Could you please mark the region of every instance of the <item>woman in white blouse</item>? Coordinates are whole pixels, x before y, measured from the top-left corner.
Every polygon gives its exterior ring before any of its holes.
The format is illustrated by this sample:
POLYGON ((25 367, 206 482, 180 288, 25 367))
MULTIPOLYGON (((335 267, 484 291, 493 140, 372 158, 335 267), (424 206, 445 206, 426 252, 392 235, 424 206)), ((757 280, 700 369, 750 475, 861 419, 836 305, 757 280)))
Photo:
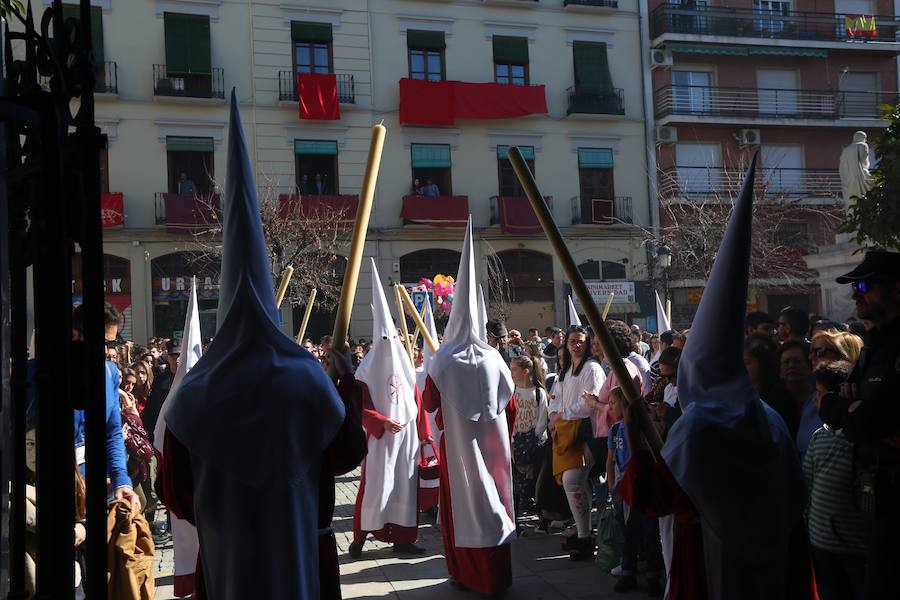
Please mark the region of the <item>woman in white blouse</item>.
MULTIPOLYGON (((555 452, 559 454, 570 453, 572 448, 571 444, 561 439, 557 431, 557 426, 567 422, 593 419, 596 412, 584 398, 585 394, 598 394, 606 377, 599 363, 591 357, 588 330, 578 325, 569 328, 565 341, 563 362, 560 373, 550 392, 549 417, 555 452)), ((580 436, 574 441, 576 453, 579 449, 583 460, 577 461, 562 473, 562 483, 575 521, 577 534, 565 541, 564 549, 569 550, 572 560, 586 560, 592 558, 590 515, 592 503, 592 492, 589 480, 589 473, 595 460, 584 439, 580 436)), ((590 428, 582 427, 581 431, 594 432, 593 421, 590 428)), ((560 427, 560 431, 572 429, 560 427)))

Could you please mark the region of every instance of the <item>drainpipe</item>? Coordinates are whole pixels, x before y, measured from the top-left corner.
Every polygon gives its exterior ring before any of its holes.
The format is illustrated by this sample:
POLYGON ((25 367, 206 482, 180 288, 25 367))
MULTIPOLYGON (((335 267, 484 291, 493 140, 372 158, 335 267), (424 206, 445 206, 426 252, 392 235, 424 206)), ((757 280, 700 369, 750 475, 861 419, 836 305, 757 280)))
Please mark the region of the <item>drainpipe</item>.
MULTIPOLYGON (((648 213, 650 217, 649 228, 656 234, 659 226, 659 211, 657 165, 653 100, 652 76, 649 62, 650 52, 649 9, 647 0, 639 0, 639 28, 642 83, 645 143, 647 170, 648 213)), ((894 1, 900 4, 900 0, 894 1)))

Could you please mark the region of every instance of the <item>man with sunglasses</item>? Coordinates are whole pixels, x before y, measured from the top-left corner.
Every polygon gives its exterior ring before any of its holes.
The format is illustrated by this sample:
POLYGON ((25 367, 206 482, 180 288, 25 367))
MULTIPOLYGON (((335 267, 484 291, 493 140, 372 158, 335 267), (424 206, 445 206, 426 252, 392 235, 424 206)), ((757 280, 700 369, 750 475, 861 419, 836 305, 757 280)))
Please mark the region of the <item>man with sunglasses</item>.
POLYGON ((837 279, 837 283, 850 283, 859 318, 873 323, 868 340, 850 377, 850 384, 844 394, 829 393, 822 398, 819 415, 831 428, 843 430, 846 437, 855 444, 855 492, 859 505, 869 516, 869 532, 866 581, 866 598, 886 598, 896 594, 895 579, 900 565, 900 480, 900 342, 900 253, 883 251, 868 251, 859 267, 837 279))

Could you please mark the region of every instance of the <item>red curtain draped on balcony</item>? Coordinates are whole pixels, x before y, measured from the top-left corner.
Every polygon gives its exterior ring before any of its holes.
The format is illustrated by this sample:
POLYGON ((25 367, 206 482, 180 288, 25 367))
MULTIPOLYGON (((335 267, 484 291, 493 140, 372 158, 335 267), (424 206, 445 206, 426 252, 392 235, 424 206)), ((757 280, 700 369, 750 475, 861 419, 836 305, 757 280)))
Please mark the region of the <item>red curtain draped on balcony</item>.
POLYGON ((420 196, 404 196, 402 202, 401 218, 407 221, 437 227, 466 227, 469 212, 467 196, 440 196, 436 197, 420 196))
POLYGON ((168 193, 164 194, 166 228, 168 233, 195 233, 220 227, 220 199, 218 194, 214 194, 207 197, 199 197, 187 194, 168 193))
POLYGON ((528 86, 492 83, 474 83, 451 81, 440 81, 436 82, 404 78, 400 80, 400 123, 405 124, 443 126, 452 125, 457 118, 476 119, 491 119, 510 118, 533 114, 545 114, 547 110, 544 86, 528 86))
POLYGON ((102 225, 104 228, 122 226, 124 223, 124 195, 120 192, 113 193, 101 193, 101 211, 102 225))
POLYGON ((337 94, 337 83, 335 74, 297 73, 297 85, 299 104, 299 118, 310 120, 340 120, 340 112, 337 94))
POLYGON ((349 227, 354 225, 359 201, 358 196, 352 195, 300 195, 280 194, 279 199, 279 212, 281 217, 287 219, 322 219, 330 222, 336 217, 341 227, 349 227))
POLYGON ((539 221, 527 197, 498 197, 497 201, 501 231, 510 234, 537 234, 543 231, 539 221))

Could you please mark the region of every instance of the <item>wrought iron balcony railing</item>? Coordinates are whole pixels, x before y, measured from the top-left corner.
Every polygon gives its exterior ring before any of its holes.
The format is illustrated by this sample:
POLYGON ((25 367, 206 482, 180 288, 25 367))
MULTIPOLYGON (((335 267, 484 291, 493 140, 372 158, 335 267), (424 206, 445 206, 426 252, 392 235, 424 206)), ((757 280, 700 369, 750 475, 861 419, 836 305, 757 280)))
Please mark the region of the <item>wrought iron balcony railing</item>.
MULTIPOLYGON (((114 61, 107 61, 97 65, 94 90, 95 94, 118 94, 117 79, 117 63, 114 61)), ((41 86, 45 89, 50 90, 50 76, 41 76, 39 80, 41 86)))
MULTIPOLYGON (((661 170, 659 180, 659 190, 662 197, 667 199, 720 197, 724 199, 737 197, 743 182, 744 173, 742 168, 676 166, 661 170)), ((836 198, 841 194, 841 180, 838 172, 834 170, 826 170, 791 168, 761 168, 758 172, 755 184, 756 192, 767 197, 836 198)))
POLYGON ((618 8, 618 0, 564 0, 564 6, 586 6, 595 7, 614 8, 618 8))
POLYGON ((614 88, 607 92, 589 92, 574 86, 567 89, 568 99, 568 105, 567 114, 594 114, 621 115, 625 114, 623 89, 614 88))
MULTIPOLYGON (((297 80, 297 73, 293 71, 281 71, 278 73, 279 85, 279 101, 298 101, 297 80)), ((338 101, 341 103, 351 104, 355 104, 355 87, 354 76, 351 74, 339 74, 336 75, 338 101)))
POLYGON ((572 225, 590 224, 607 225, 634 224, 632 196, 623 196, 607 199, 601 199, 578 196, 574 196, 570 199, 572 212, 572 225))
POLYGON ((655 91, 655 114, 657 118, 673 115, 753 117, 815 119, 862 118, 879 118, 881 114, 880 105, 896 105, 899 92, 869 92, 822 90, 759 89, 750 88, 669 85, 655 91))
POLYGON ((167 71, 166 65, 154 64, 153 69, 154 95, 158 96, 224 99, 224 72, 222 68, 213 68, 210 73, 178 73, 167 71))
POLYGON ((772 39, 786 39, 839 42, 896 42, 900 18, 887 15, 868 15, 873 21, 860 22, 859 15, 848 15, 840 13, 803 12, 777 8, 769 9, 746 9, 722 7, 685 6, 680 4, 669 3, 658 6, 651 14, 651 37, 657 37, 666 33, 742 37, 772 39))

